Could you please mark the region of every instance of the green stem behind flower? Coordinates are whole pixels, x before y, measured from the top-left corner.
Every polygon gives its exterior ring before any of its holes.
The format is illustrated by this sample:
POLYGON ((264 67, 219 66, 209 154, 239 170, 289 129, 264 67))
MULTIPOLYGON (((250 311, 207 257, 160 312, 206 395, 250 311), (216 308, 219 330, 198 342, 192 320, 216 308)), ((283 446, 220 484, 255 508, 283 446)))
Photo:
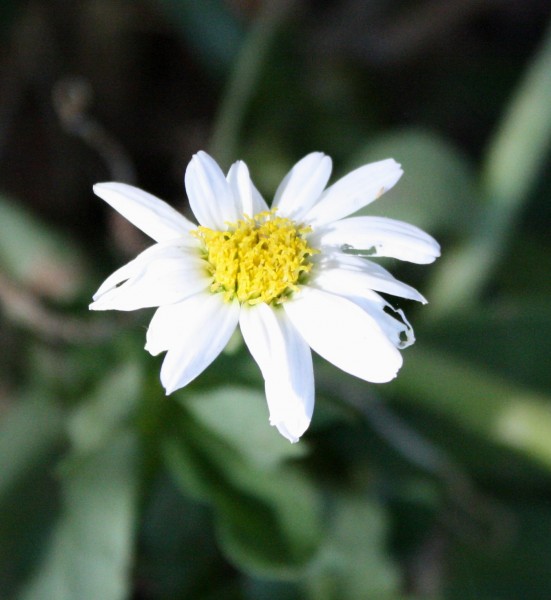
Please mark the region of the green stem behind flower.
POLYGON ((246 38, 239 53, 234 67, 229 79, 214 125, 209 151, 223 168, 227 168, 237 155, 240 130, 251 98, 254 92, 270 47, 281 22, 285 19, 294 4, 294 0, 281 0, 275 3, 268 0, 262 4, 257 18, 246 38))

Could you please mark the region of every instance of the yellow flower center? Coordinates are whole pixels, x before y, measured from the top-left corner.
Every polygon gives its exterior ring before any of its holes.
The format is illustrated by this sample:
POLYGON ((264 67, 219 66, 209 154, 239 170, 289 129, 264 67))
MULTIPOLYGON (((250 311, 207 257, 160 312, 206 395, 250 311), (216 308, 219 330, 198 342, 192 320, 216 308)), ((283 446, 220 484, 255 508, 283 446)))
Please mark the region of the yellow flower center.
POLYGON ((252 305, 264 302, 268 304, 280 304, 296 291, 312 268, 310 257, 319 252, 309 247, 305 237, 312 229, 298 225, 289 219, 275 216, 275 209, 257 214, 254 218, 245 217, 235 223, 231 223, 226 231, 217 231, 201 226, 191 233, 203 242, 212 280, 210 291, 214 293, 223 293, 226 302, 237 298, 240 302, 252 305))

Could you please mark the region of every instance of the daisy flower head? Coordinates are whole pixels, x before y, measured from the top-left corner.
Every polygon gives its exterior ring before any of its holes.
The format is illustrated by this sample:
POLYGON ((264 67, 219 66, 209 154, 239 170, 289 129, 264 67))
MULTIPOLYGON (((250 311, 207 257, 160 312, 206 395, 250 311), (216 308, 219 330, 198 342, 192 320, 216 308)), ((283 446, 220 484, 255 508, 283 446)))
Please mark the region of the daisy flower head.
POLYGON ((280 182, 270 209, 252 182, 245 162, 235 162, 226 176, 208 153, 198 151, 186 169, 185 184, 190 205, 198 226, 156 196, 122 183, 101 183, 94 186, 95 193, 156 242, 106 279, 92 299, 91 310, 131 310, 157 306, 149 326, 145 348, 153 355, 166 351, 160 377, 167 394, 189 384, 221 353, 237 326, 263 375, 271 423, 288 439, 295 443, 310 425, 315 400, 311 349, 344 371, 369 382, 384 383, 395 377, 403 361, 400 350, 414 342, 412 329, 401 310, 395 309, 378 292, 426 303, 424 297, 412 287, 395 278, 371 258, 391 257, 416 263, 430 263, 440 254, 439 245, 433 238, 415 226, 389 218, 352 215, 393 187, 403 173, 399 164, 390 159, 362 166, 326 188, 333 167, 330 157, 316 151, 301 159, 280 182))

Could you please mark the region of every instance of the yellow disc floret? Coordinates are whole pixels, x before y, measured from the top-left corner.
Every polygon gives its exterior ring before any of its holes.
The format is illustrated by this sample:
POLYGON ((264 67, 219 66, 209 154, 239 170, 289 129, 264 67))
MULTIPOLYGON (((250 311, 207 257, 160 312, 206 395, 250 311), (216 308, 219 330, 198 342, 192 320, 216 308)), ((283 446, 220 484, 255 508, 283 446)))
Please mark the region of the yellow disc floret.
POLYGON ((205 256, 212 279, 210 291, 214 293, 223 293, 226 302, 237 298, 240 302, 252 305, 260 303, 279 304, 287 299, 298 288, 312 268, 310 257, 318 252, 309 246, 305 237, 311 228, 298 225, 289 219, 276 216, 275 209, 257 214, 254 218, 246 217, 234 223, 228 224, 228 229, 224 231, 217 231, 201 226, 192 233, 204 243, 205 256))

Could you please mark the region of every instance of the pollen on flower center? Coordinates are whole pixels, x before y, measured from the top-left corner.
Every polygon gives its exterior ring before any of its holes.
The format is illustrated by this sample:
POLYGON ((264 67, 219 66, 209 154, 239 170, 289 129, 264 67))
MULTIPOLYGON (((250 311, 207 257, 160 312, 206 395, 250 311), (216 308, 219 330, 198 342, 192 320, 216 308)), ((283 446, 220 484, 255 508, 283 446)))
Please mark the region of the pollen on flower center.
POLYGON ((236 298, 241 302, 253 305, 258 303, 279 304, 297 290, 312 267, 310 257, 318 252, 310 247, 305 238, 311 228, 298 225, 289 219, 276 216, 274 210, 259 213, 254 218, 246 217, 230 225, 226 231, 217 231, 201 226, 192 233, 204 243, 205 255, 212 277, 211 292, 224 294, 225 300, 230 301, 236 298))

